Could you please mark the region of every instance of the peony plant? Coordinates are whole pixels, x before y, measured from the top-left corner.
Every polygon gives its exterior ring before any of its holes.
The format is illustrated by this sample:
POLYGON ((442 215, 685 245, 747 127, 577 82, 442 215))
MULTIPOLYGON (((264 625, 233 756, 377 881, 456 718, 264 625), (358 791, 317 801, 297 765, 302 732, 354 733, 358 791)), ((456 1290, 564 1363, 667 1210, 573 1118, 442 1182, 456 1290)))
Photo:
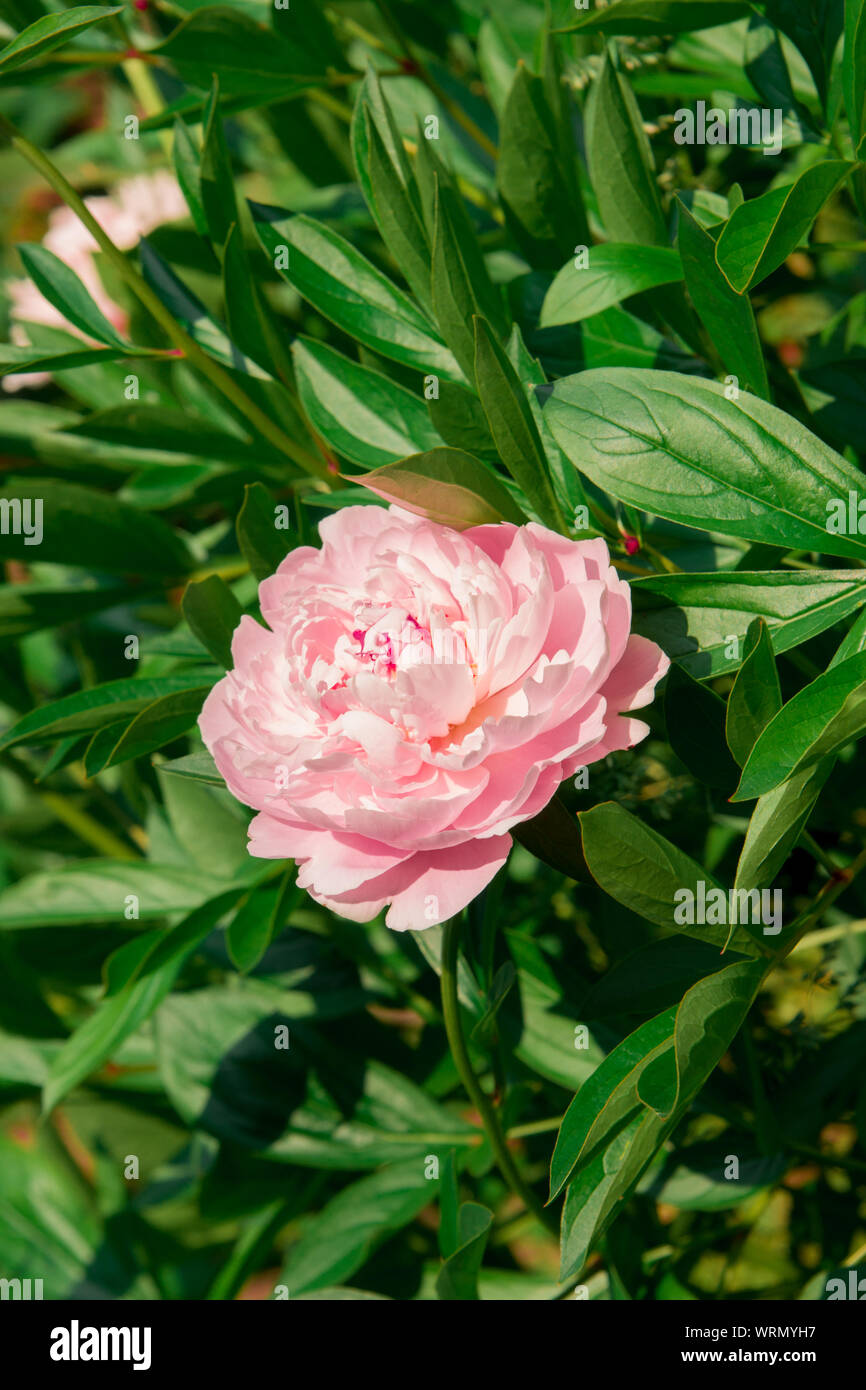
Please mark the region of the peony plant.
POLYGON ((866 437, 864 5, 689 0, 388 2, 147 0, 109 6, 11 0, 0 19, 0 168, 2 172, 0 586, 0 1277, 49 1300, 231 1301, 237 1299, 566 1300, 690 1306, 720 1302, 862 1298, 865 1146, 862 736, 866 731, 866 437))

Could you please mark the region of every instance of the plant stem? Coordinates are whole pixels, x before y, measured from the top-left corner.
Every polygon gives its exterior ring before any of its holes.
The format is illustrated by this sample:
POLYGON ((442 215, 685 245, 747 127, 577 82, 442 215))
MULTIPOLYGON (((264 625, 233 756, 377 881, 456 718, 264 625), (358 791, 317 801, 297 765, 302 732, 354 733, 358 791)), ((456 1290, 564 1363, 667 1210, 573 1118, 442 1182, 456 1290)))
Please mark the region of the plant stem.
POLYGON ((510 1188, 545 1226, 555 1231, 557 1226, 554 1214, 546 1209, 524 1181, 509 1151, 496 1109, 475 1075, 463 1035, 457 988, 457 972, 459 941, 459 918, 454 917, 445 924, 443 932, 441 964, 441 987, 442 1009, 448 1043, 462 1083, 479 1114, 503 1177, 510 1188))
POLYGON ((87 208, 82 198, 47 156, 23 136, 5 116, 0 115, 0 131, 44 178, 85 225, 117 271, 142 304, 183 354, 246 418, 258 433, 305 471, 331 485, 325 462, 298 445, 276 425, 219 364, 207 354, 174 317, 123 253, 111 240, 87 208))
POLYGON ((866 867, 866 849, 864 847, 847 868, 835 870, 832 878, 827 881, 816 895, 811 907, 792 924, 791 934, 774 957, 773 962, 778 963, 794 950, 806 934, 815 924, 829 907, 866 867))

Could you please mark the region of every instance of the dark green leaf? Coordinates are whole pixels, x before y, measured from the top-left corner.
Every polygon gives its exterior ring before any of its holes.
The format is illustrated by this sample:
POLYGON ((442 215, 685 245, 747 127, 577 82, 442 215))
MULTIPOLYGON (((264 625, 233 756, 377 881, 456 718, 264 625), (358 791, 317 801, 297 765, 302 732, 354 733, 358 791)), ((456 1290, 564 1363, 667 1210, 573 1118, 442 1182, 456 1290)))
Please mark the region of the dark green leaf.
POLYGON ((44 296, 68 321, 86 335, 114 347, 125 347, 124 340, 106 318, 74 271, 44 246, 37 244, 22 244, 17 247, 27 273, 44 296))
POLYGON ((210 92, 203 116, 203 139, 199 168, 199 185, 201 201, 211 242, 218 251, 222 250, 231 227, 238 219, 231 163, 219 113, 220 84, 218 75, 214 74, 210 87, 210 92))
POLYGON ((487 318, 497 334, 505 331, 504 312, 500 292, 491 282, 478 243, 459 198, 450 184, 440 183, 435 178, 434 233, 432 257, 432 298, 439 329, 469 380, 473 380, 475 348, 473 316, 478 314, 487 318))
MULTIPOLYGON (((19 481, 8 481, 3 485, 0 503, 5 501, 13 518, 20 508, 22 520, 26 520, 28 503, 32 523, 37 517, 36 503, 41 504, 41 537, 38 550, 54 563, 80 566, 120 574, 179 576, 191 567, 192 561, 183 540, 161 521, 107 494, 52 479, 28 477, 19 481)), ((37 556, 32 538, 10 527, 10 534, 3 536, 6 557, 31 561, 37 556)))
POLYGON ((823 631, 866 603, 866 581, 860 571, 814 570, 659 575, 633 581, 634 629, 660 644, 665 652, 696 677, 704 678, 735 669, 740 663, 742 641, 753 618, 765 619, 776 652, 787 651, 823 631))
POLYGON ((667 229, 656 184, 651 153, 634 95, 607 55, 591 89, 586 108, 586 142, 590 176, 600 215, 609 239, 613 241, 652 246, 665 246, 668 242, 667 229))
POLYGON ((684 524, 750 540, 859 558, 866 558, 866 542, 862 538, 831 533, 825 528, 829 507, 859 485, 863 475, 786 413, 747 394, 728 401, 720 384, 674 374, 619 368, 587 372, 557 382, 544 412, 551 432, 568 457, 595 483, 628 504, 684 524))
POLYGON ((687 289, 696 310, 725 366, 737 379, 740 387, 769 401, 769 389, 765 362, 753 310, 747 296, 734 291, 716 263, 714 238, 692 215, 684 205, 679 203, 678 246, 687 289))
MULTIPOLYGON (((592 876, 605 891, 632 911, 661 926, 724 947, 730 935, 726 922, 689 923, 675 921, 678 893, 688 889, 698 902, 698 884, 703 881, 705 896, 721 886, 706 870, 678 848, 616 803, 605 802, 580 815, 584 854, 592 876)), ((755 943, 742 927, 738 927, 730 941, 734 950, 754 955, 755 943)))
POLYGON ((710 28, 731 23, 749 12, 749 6, 741 0, 616 0, 611 4, 578 16, 564 28, 564 32, 602 32, 613 35, 670 34, 710 28))
POLYGON ((740 766, 744 765, 760 733, 781 708, 782 700, 772 641, 769 629, 763 618, 757 618, 751 623, 747 632, 744 658, 728 698, 726 718, 726 734, 728 745, 740 766))
POLYGON ((133 717, 164 696, 200 688, 202 684, 201 672, 144 679, 127 678, 76 692, 34 710, 19 720, 0 740, 0 748, 4 749, 22 742, 46 742, 63 735, 91 732, 105 725, 133 717))
POLYGON ((732 799, 736 801, 750 800, 771 791, 793 775, 807 769, 851 740, 861 737, 866 730, 866 652, 847 659, 819 676, 790 700, 767 725, 756 742, 745 765, 740 783, 732 799))
POLYGON ((276 516, 274 503, 266 488, 260 482, 246 485, 243 505, 238 515, 236 526, 239 546, 255 578, 260 581, 274 573, 290 547, 275 527, 276 516))
MULTIPOLYGON (((355 464, 373 468, 415 453, 434 449, 442 443, 423 401, 382 373, 356 363, 326 345, 307 338, 297 338, 292 349, 299 394, 310 423, 332 449, 355 464)), ((442 382, 439 391, 450 384, 442 382)))
POLYGON ((109 7, 93 5, 72 8, 56 13, 45 14, 27 27, 0 51, 0 71, 3 75, 59 47, 90 26, 123 13, 123 7, 109 7))
POLYGON ((669 741, 674 751, 696 779, 704 784, 729 794, 738 783, 739 770, 728 748, 725 735, 726 707, 724 701, 708 687, 699 683, 681 667, 673 665, 668 676, 665 692, 665 718, 669 741))
POLYGON ((192 632, 203 644, 218 663, 228 670, 232 664, 232 637, 240 622, 242 611, 240 605, 224 581, 218 575, 213 574, 200 581, 193 581, 187 587, 182 600, 182 611, 192 632))
POLYGON ((520 379, 487 322, 482 317, 475 317, 474 372, 479 394, 499 456, 544 524, 554 529, 563 529, 563 518, 549 477, 547 459, 538 429, 520 379))
MULTIPOLYGON (((566 177, 561 127, 548 102, 544 79, 532 75, 521 61, 517 68, 502 118, 497 176, 497 187, 512 229, 534 265, 554 267, 587 237, 586 217, 576 179, 566 177)), ((572 165, 576 157, 573 148, 570 153, 572 165)))
POLYGON ((197 688, 165 695, 150 704, 128 721, 116 722, 97 731, 93 736, 85 754, 85 768, 89 777, 106 768, 152 752, 186 733, 196 721, 210 686, 200 684, 197 688))
POLYGON ((463 380, 458 364, 436 334, 420 309, 351 245, 330 228, 300 215, 279 221, 255 220, 258 234, 277 271, 323 315, 353 337, 384 356, 428 373, 439 374, 451 380, 463 380))
POLYGON ((457 1247, 445 1260, 437 1278, 437 1295, 442 1300, 470 1301, 478 1299, 478 1277, 480 1268, 493 1220, 493 1213, 478 1203, 466 1202, 460 1206, 457 1216, 457 1247))
POLYGON ((732 288, 739 293, 745 292, 778 268, 803 239, 823 206, 856 166, 849 161, 829 159, 808 168, 793 182, 776 187, 736 208, 723 229, 716 245, 717 264, 732 288))

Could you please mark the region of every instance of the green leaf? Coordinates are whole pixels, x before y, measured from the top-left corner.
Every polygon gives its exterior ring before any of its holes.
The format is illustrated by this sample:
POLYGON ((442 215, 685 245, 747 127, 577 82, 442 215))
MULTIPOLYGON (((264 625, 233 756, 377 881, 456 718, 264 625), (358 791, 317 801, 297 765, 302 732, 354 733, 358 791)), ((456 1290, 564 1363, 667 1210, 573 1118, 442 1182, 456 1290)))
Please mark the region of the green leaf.
POLYGON ((237 517, 236 528, 239 547, 255 578, 260 581, 274 573, 290 547, 280 536, 275 527, 275 506, 266 488, 258 482, 245 486, 244 502, 237 517))
POLYGON ((616 0, 611 4, 577 17, 559 32, 602 32, 612 35, 632 35, 674 34, 726 25, 749 13, 750 6, 741 0, 616 0))
POLYGON ((365 108, 364 115, 368 128, 366 133, 371 191, 371 211, 385 243, 396 265, 424 309, 428 311, 432 308, 431 267, 427 235, 417 195, 413 198, 407 185, 411 177, 406 166, 393 162, 382 136, 369 111, 365 108))
POLYGON ((116 347, 88 347, 84 345, 72 349, 49 352, 33 347, 0 344, 0 378, 30 371, 52 372, 106 362, 111 362, 127 357, 161 355, 130 345, 122 344, 116 347))
POLYGON ((459 530, 505 520, 521 525, 525 519, 507 491, 491 471, 476 459, 460 450, 444 447, 411 456, 349 479, 388 501, 432 520, 459 530))
POLYGON ((749 298, 734 291, 716 263, 714 238, 692 215, 685 205, 679 202, 678 246, 687 289, 696 310, 725 366, 737 379, 740 387, 766 400, 770 399, 767 371, 754 313, 749 298))
MULTIPOLYGON (((697 897, 697 884, 703 880, 706 893, 721 886, 706 870, 678 848, 616 803, 606 802, 579 814, 585 858, 593 877, 603 890, 632 911, 658 925, 724 947, 729 936, 727 923, 686 924, 674 920, 678 892, 688 889, 697 897)), ((738 927, 730 941, 734 950, 755 955, 756 944, 742 927, 738 927)))
POLYGON ((469 380, 473 380, 475 353, 473 315, 481 315, 488 318, 498 334, 506 330, 500 292, 491 282, 477 241, 459 198, 449 184, 439 182, 435 179, 434 234, 432 257, 432 299, 440 331, 469 380))
POLYGON ((370 170, 370 131, 375 128, 382 144, 388 161, 417 211, 421 204, 413 184, 411 169, 402 138, 391 109, 386 100, 378 74, 372 64, 369 64, 359 89, 352 117, 350 138, 356 174, 367 205, 375 218, 378 212, 370 170))
POLYGON ((589 1096, 584 1085, 568 1113, 568 1140, 556 1169, 558 1178, 572 1171, 563 1213, 561 1278, 566 1279, 582 1266, 591 1247, 613 1221, 625 1199, 723 1055, 743 1021, 764 973, 761 963, 752 961, 730 965, 690 987, 679 1006, 642 1026, 604 1061, 605 1076, 589 1096))
POLYGON ((109 924, 121 928, 127 924, 126 912, 132 895, 137 899, 138 921, 160 919, 177 912, 189 912, 205 902, 211 889, 200 873, 154 865, 145 862, 91 859, 71 862, 62 868, 36 872, 7 888, 0 895, 0 929, 109 924))
POLYGON ((104 20, 123 13, 123 7, 93 6, 76 7, 56 13, 45 14, 27 27, 0 51, 0 73, 5 74, 61 46, 85 29, 104 20))
POLYGON ((450 380, 464 380, 456 360, 437 336, 420 309, 351 245, 334 231, 302 215, 279 221, 261 221, 261 209, 254 208, 257 232, 275 268, 317 310, 346 333, 382 355, 426 373, 438 374, 450 380), (288 256, 288 265, 283 268, 282 259, 288 256))
POLYGON ((267 373, 255 363, 243 355, 227 334, 223 326, 213 319, 199 300, 183 283, 157 251, 143 237, 138 248, 143 276, 162 302, 202 348, 223 365, 254 378, 267 379, 267 373))
POLYGON ((140 598, 141 594, 132 589, 117 587, 94 588, 71 587, 67 589, 51 588, 30 584, 11 584, 0 586, 0 643, 11 642, 29 633, 63 625, 129 602, 134 598, 140 598))
POLYGON ((538 428, 518 374, 494 336, 490 326, 482 317, 474 319, 475 333, 474 372, 479 394, 499 456, 544 524, 554 529, 564 530, 564 521, 549 477, 547 459, 538 428))
POLYGON ((733 956, 728 952, 722 956, 715 945, 685 938, 680 934, 649 942, 616 963, 595 983, 581 1002, 581 1014, 588 1019, 604 1019, 623 1014, 645 1015, 648 1010, 662 1010, 678 1002, 685 990, 698 980, 730 964, 733 956))
POLYGON ((669 238, 656 183, 651 152, 643 129, 639 108, 630 87, 613 65, 607 53, 603 65, 591 88, 586 108, 586 144, 590 176, 600 215, 609 239, 616 242, 654 246, 667 246, 669 238))
POLYGON ((270 1160, 328 1171, 354 1171, 413 1156, 423 1180, 425 1154, 473 1147, 479 1132, 391 1067, 336 1050, 309 1022, 315 1015, 329 1020, 358 1011, 368 998, 358 987, 356 972, 325 943, 306 932, 287 929, 279 942, 283 965, 278 981, 253 978, 172 995, 160 1008, 155 1025, 160 1072, 168 1097, 186 1123, 203 1128, 223 1141, 266 1152, 270 1160), (289 1025, 289 1037, 282 1037, 274 1030, 289 1025))
POLYGON ((209 753, 201 752, 192 754, 160 764, 160 772, 219 787, 224 787, 224 780, 217 770, 215 762, 209 753))
POLYGON ((295 869, 288 869, 281 883, 264 886, 255 890, 242 905, 230 924, 227 932, 226 943, 230 958, 240 972, 247 973, 258 964, 277 932, 281 930, 292 909, 293 901, 303 897, 303 891, 295 887, 295 869))
POLYGON ((445 1260, 437 1277, 436 1288, 439 1299, 449 1301, 470 1301, 478 1299, 478 1275, 493 1221, 493 1213, 485 1207, 472 1201, 461 1204, 458 1213, 457 1247, 445 1260))
POLYGON ((228 669, 232 666, 232 638, 240 622, 243 610, 225 582, 215 573, 200 581, 193 581, 187 586, 182 601, 182 611, 191 630, 223 668, 228 669))
POLYGON ((680 1156, 672 1156, 647 1190, 656 1203, 666 1203, 685 1211, 722 1211, 736 1206, 770 1187, 776 1186, 790 1166, 790 1157, 785 1154, 768 1155, 738 1155, 739 1163, 737 1177, 727 1177, 728 1161, 726 1146, 717 1143, 689 1145, 680 1156))
POLYGON ((178 738, 193 726, 197 719, 210 686, 200 684, 197 688, 165 695, 149 704, 130 720, 115 722, 97 731, 93 736, 85 753, 85 769, 89 777, 108 767, 148 754, 178 738))
POLYGON ((539 326, 543 328, 578 322, 599 313, 629 296, 683 279, 683 269, 678 252, 669 247, 614 243, 589 248, 587 267, 577 267, 573 257, 558 272, 546 294, 542 305, 539 326))
POLYGON ((199 672, 148 678, 127 678, 75 692, 32 711, 21 718, 0 739, 0 750, 24 742, 47 742, 64 735, 88 733, 110 724, 133 717, 163 697, 171 694, 202 689, 202 676, 199 672))
POLYGON ((120 951, 131 952, 135 963, 124 986, 102 1000, 94 1012, 74 1032, 54 1060, 43 1089, 42 1102, 43 1113, 47 1114, 77 1085, 109 1059, 123 1040, 138 1030, 171 990, 186 959, 209 934, 237 898, 239 889, 213 899, 194 911, 166 934, 157 930, 136 938, 120 951))
POLYGON ((754 11, 749 18, 744 47, 744 72, 765 105, 774 111, 779 110, 783 113, 783 144, 799 143, 816 138, 813 122, 807 109, 798 102, 794 92, 780 34, 773 24, 754 11))
POLYGON ((36 523, 41 508, 41 535, 38 545, 20 529, 3 536, 5 556, 33 562, 41 546, 54 564, 76 565, 109 573, 178 576, 191 567, 193 561, 183 541, 164 522, 110 496, 78 485, 30 476, 5 482, 0 490, 0 502, 7 502, 9 514, 36 523))
POLYGON ((740 766, 744 765, 759 735, 781 708, 782 700, 772 641, 769 629, 763 618, 756 618, 750 625, 747 632, 744 658, 728 698, 726 718, 726 734, 728 745, 740 766))
POLYGON ((866 578, 858 570, 811 570, 659 575, 633 581, 631 587, 634 608, 633 629, 659 644, 668 655, 696 677, 705 678, 736 669, 740 661, 741 643, 753 618, 760 617, 766 622, 776 653, 789 650, 830 627, 866 603, 866 578))
POLYGON ((866 732, 866 653, 860 653, 842 662, 819 676, 784 705, 759 736, 745 765, 740 783, 731 800, 737 801, 751 800, 773 790, 793 775, 804 770, 866 732))
POLYGON ((197 867, 208 879, 248 879, 251 872, 255 878, 268 875, 248 853, 247 840, 249 812, 230 795, 218 773, 216 779, 189 774, 216 768, 208 754, 200 753, 176 761, 185 765, 179 775, 164 775, 176 765, 160 761, 155 766, 172 839, 172 847, 182 862, 197 867))
POLYGON ((559 1129, 551 1162, 549 1200, 554 1200, 567 1184, 584 1157, 599 1145, 609 1140, 638 1104, 636 1085, 642 1071, 663 1052, 672 1048, 677 1007, 673 1006, 641 1025, 608 1054, 580 1089, 568 1108, 559 1129))
POLYGON ((245 94, 255 91, 260 97, 277 98, 313 85, 311 79, 317 75, 324 76, 324 63, 316 53, 285 37, 285 33, 258 23, 251 17, 227 6, 209 6, 190 15, 151 51, 170 61, 186 81, 204 90, 210 89, 213 74, 218 73, 222 90, 227 94, 245 94))
POLYGON ((846 112, 849 123, 852 142, 855 150, 866 129, 866 3, 862 0, 845 0, 845 33, 842 66, 842 82, 846 112))
POLYGON ((559 797, 555 795, 536 816, 515 826, 513 833, 520 843, 538 858, 576 881, 588 881, 588 870, 583 854, 580 834, 575 816, 566 807, 559 797))
MULTIPOLYGON (((549 106, 544 79, 531 74, 522 61, 518 65, 502 116, 497 167, 497 186, 508 220, 517 240, 534 266, 554 267, 587 237, 586 217, 576 178, 566 178, 562 136, 556 114, 549 106)), ((572 147, 570 154, 572 163, 577 158, 572 147)))
POLYGON ((435 1196, 436 1184, 425 1179, 423 1162, 419 1159, 392 1164, 353 1183, 343 1190, 306 1224, 303 1234, 290 1250, 278 1280, 288 1287, 290 1297, 327 1286, 348 1278, 365 1263, 376 1246, 390 1234, 408 1224, 435 1196))
POLYGON ((314 429, 334 451, 360 466, 374 468, 412 454, 436 448, 443 442, 432 422, 424 401, 382 373, 358 364, 330 347, 312 339, 300 337, 291 345, 299 394, 306 413, 314 429))
POLYGON ((432 423, 446 444, 472 454, 489 458, 496 455, 495 446, 483 408, 477 396, 464 387, 450 382, 440 381, 438 394, 426 402, 432 423))
POLYGON ((792 183, 774 188, 736 208, 723 229, 716 245, 717 264, 732 288, 739 293, 747 291, 778 268, 803 239, 823 206, 856 167, 851 161, 829 159, 808 168, 792 183))
POLYGON ((760 797, 752 813, 735 874, 734 891, 755 889, 762 890, 772 883, 801 836, 823 787, 834 767, 835 756, 829 755, 795 773, 773 790, 760 797))
POLYGON ((36 1286, 47 1300, 74 1298, 93 1267, 104 1238, 98 1211, 75 1170, 65 1163, 59 1164, 56 1150, 46 1135, 35 1135, 32 1142, 23 1146, 18 1135, 7 1130, 0 1138, 0 1239, 4 1253, 4 1277, 30 1279, 36 1271, 43 1284, 36 1286))
POLYGON ((566 986, 556 974, 553 961, 547 958, 536 939, 517 931, 506 931, 506 941, 517 971, 517 989, 511 992, 500 1010, 498 1018, 499 1033, 516 1058, 533 1072, 569 1090, 582 1086, 604 1055, 604 1048, 596 1037, 584 1031, 586 1027, 583 1013, 569 1002, 566 986))
POLYGON ((201 151, 194 141, 188 125, 179 119, 174 122, 173 131, 174 137, 172 146, 174 167, 178 183, 182 191, 196 230, 199 236, 205 237, 209 228, 202 198, 200 161, 201 151))
POLYGON ((44 297, 72 324, 86 335, 114 347, 126 347, 125 341, 106 318, 74 271, 44 246, 37 244, 20 244, 17 248, 26 271, 44 297))
POLYGON ((740 770, 731 755, 725 738, 726 705, 708 686, 702 685, 680 667, 673 665, 667 678, 664 705, 668 739, 675 753, 699 782, 729 794, 737 784, 740 770))
POLYGON ((749 540, 858 558, 866 557, 866 540, 827 532, 825 522, 829 506, 858 487, 863 475, 785 412, 743 393, 736 402, 726 399, 722 385, 672 373, 617 368, 583 373, 557 382, 544 414, 556 442, 582 473, 622 502, 683 524, 749 540))
POLYGON ((290 379, 289 359, 281 340, 281 330, 277 326, 255 279, 239 225, 232 222, 223 249, 223 286, 226 316, 230 336, 246 355, 275 377, 290 379))
POLYGON ((230 158, 219 114, 220 82, 216 72, 210 85, 210 92, 203 116, 203 139, 199 168, 199 186, 201 201, 211 241, 219 254, 224 246, 231 226, 239 220, 230 158))

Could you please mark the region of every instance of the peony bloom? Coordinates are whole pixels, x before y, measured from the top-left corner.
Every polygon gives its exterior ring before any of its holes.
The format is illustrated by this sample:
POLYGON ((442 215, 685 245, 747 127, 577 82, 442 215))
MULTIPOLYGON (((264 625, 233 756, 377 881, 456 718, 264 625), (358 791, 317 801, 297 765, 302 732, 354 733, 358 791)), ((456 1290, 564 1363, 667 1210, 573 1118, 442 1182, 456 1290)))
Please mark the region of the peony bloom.
MULTIPOLYGON (((137 175, 119 184, 110 195, 85 198, 85 204, 94 218, 120 249, 127 250, 162 223, 177 220, 186 214, 186 204, 177 181, 165 170, 151 174, 137 175)), ((52 211, 42 244, 75 272, 103 314, 120 333, 127 333, 128 315, 110 297, 103 286, 94 257, 99 248, 95 239, 71 209, 63 205, 52 211)), ((60 328, 82 336, 42 294, 30 279, 13 279, 6 282, 5 289, 11 301, 12 342, 20 346, 29 345, 25 323, 30 322, 60 328)), ((3 379, 4 388, 11 391, 45 385, 50 379, 50 373, 16 373, 3 379)))
POLYGON ((339 510, 320 524, 323 547, 295 549, 259 588, 265 627, 244 615, 232 641, 234 668, 210 692, 200 718, 201 734, 232 794, 258 811, 250 829, 252 855, 298 860, 298 884, 342 916, 365 922, 390 903, 386 925, 402 931, 446 921, 481 891, 507 858, 513 826, 539 813, 575 769, 641 741, 649 729, 627 712, 648 704, 669 660, 654 643, 630 632, 630 590, 612 567, 604 540, 573 542, 539 525, 488 524, 460 532, 395 508, 366 505, 339 510))

